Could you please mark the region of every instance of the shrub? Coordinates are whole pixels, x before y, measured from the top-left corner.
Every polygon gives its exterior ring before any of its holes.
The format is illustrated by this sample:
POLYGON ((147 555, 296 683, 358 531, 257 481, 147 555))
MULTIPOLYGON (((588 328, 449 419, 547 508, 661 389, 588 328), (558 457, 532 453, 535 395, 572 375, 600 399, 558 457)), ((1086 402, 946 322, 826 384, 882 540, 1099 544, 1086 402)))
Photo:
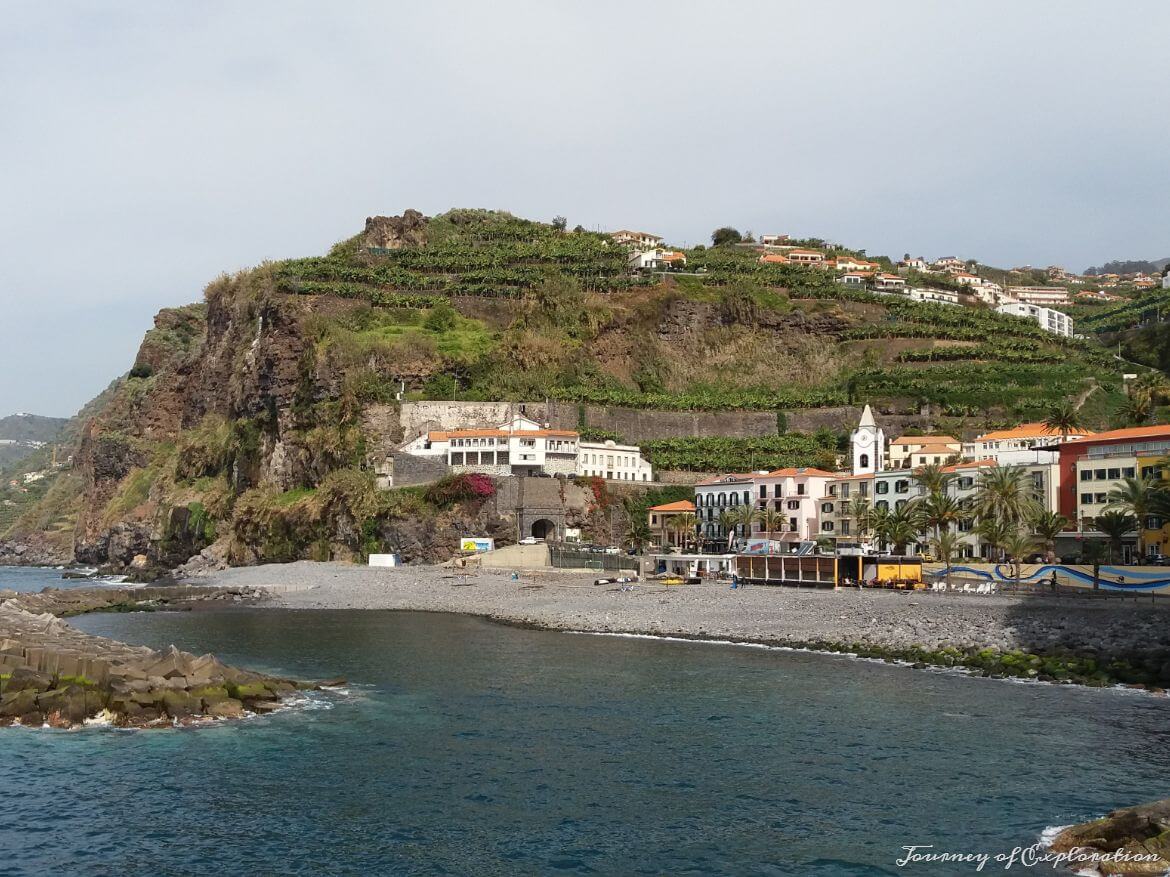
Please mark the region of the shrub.
POLYGON ((464 473, 448 476, 428 487, 423 498, 431 504, 440 507, 446 507, 465 501, 490 498, 496 491, 495 484, 491 477, 480 473, 464 473))

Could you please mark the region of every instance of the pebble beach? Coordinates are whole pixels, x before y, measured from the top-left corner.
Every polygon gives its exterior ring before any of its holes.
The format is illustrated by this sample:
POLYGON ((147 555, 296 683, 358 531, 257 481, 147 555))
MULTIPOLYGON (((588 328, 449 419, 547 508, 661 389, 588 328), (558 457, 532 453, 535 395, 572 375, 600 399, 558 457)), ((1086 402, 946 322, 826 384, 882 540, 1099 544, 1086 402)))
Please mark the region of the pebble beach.
POLYGON ((271 597, 262 604, 276 608, 428 611, 478 615, 501 622, 559 630, 723 639, 781 645, 816 642, 863 643, 891 648, 990 648, 1000 650, 1094 649, 1102 652, 1159 649, 1170 647, 1170 607, 1144 600, 998 595, 971 595, 841 589, 836 591, 774 587, 730 588, 725 584, 669 586, 643 580, 624 590, 617 584, 594 585, 597 574, 550 570, 523 574, 515 581, 509 572, 459 570, 435 566, 374 568, 338 563, 300 562, 229 569, 198 578, 198 584, 263 588, 271 597))

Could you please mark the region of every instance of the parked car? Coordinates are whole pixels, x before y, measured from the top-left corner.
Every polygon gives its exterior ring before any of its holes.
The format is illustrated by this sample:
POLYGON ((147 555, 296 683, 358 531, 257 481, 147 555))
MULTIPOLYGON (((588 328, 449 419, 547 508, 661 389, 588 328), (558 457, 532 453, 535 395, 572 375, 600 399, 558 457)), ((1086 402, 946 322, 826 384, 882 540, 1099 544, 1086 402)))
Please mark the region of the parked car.
POLYGON ((544 541, 533 536, 529 536, 521 539, 519 542, 520 545, 534 545, 544 541))

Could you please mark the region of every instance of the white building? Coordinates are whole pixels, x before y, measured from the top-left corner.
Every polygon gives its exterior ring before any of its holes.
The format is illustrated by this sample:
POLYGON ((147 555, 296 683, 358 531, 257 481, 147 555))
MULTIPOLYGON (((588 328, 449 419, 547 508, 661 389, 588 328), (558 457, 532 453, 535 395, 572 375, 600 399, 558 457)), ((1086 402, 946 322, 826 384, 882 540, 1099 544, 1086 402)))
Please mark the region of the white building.
POLYGON ((644 250, 659 247, 663 242, 663 237, 656 235, 639 231, 625 230, 620 230, 610 233, 610 237, 617 243, 631 248, 644 250))
MULTIPOLYGON (((994 459, 1000 466, 1053 464, 1059 461, 1058 445, 1062 439, 1060 432, 1052 429, 1043 423, 1036 422, 1022 424, 1010 429, 992 431, 976 437, 972 441, 963 443, 962 452, 965 457, 973 459, 994 459)), ((1079 439, 1092 434, 1088 429, 1070 432, 1065 440, 1079 439)))
POLYGON ((1074 324, 1072 318, 1061 312, 1045 307, 1025 303, 1021 301, 1007 301, 995 307, 998 312, 1036 321, 1044 330, 1070 338, 1074 333, 1074 324))
POLYGON ((652 465, 641 456, 639 446, 618 444, 611 440, 600 442, 593 442, 581 440, 578 445, 579 450, 576 474, 591 477, 600 477, 607 480, 624 481, 641 481, 645 482, 653 480, 652 465))
POLYGON ((959 293, 948 290, 925 288, 911 288, 906 291, 908 296, 914 301, 950 305, 959 305, 959 293))
POLYGON ((874 287, 879 291, 903 291, 907 288, 905 279, 899 276, 885 273, 878 273, 874 279, 874 287))
POLYGON ((681 252, 656 248, 649 250, 633 253, 630 257, 628 262, 630 270, 634 271, 651 270, 664 270, 686 266, 686 255, 681 252))
POLYGON ((577 431, 549 429, 525 417, 518 416, 499 427, 426 432, 402 445, 399 451, 416 456, 441 458, 453 472, 477 472, 497 476, 522 475, 595 475, 609 480, 652 481, 652 465, 642 457, 638 447, 607 442, 582 442, 577 431))
POLYGON ((882 471, 885 467, 885 437, 884 430, 877 426, 870 405, 866 404, 858 424, 851 434, 850 440, 852 459, 852 471, 854 475, 871 474, 882 471))
POLYGON ((959 455, 962 451, 962 443, 950 435, 903 435, 890 442, 888 457, 890 469, 907 469, 931 463, 947 463, 950 457, 959 455))
POLYGON ((1068 303, 1069 299, 1068 289, 1064 287, 1015 286, 1007 286, 1005 298, 1033 305, 1043 306, 1068 303))
POLYGON ((776 246, 785 244, 789 239, 789 234, 762 234, 759 239, 760 243, 765 246, 776 246))
POLYGON ((1170 271, 1162 276, 1161 285, 1163 289, 1170 289, 1170 271))
MULTIPOLYGON (((759 508, 772 510, 784 519, 783 533, 777 533, 772 538, 792 542, 815 540, 819 532, 818 506, 820 498, 826 494, 828 485, 835 477, 833 473, 811 467, 781 469, 765 473, 757 473, 753 478, 759 508)), ((762 533, 762 527, 757 522, 753 532, 762 533)))
POLYGON ((757 501, 757 488, 753 478, 766 473, 744 474, 723 474, 699 481, 695 489, 695 510, 700 538, 707 541, 726 540, 729 534, 719 519, 724 511, 736 510, 745 505, 755 505, 757 501))

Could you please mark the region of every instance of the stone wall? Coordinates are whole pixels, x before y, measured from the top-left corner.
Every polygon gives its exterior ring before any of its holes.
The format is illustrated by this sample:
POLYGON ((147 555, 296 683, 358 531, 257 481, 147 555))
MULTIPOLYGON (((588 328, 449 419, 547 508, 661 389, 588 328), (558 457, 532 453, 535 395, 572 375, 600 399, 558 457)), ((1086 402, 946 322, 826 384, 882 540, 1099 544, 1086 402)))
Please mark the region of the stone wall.
POLYGON ((448 472, 445 456, 429 457, 397 452, 392 455, 393 467, 390 480, 393 487, 417 486, 432 483, 444 477, 448 472))
MULTIPOLYGON (((448 429, 495 426, 520 413, 539 422, 548 422, 552 428, 576 430, 583 426, 614 432, 631 443, 677 437, 764 437, 777 435, 777 419, 775 411, 663 411, 557 402, 465 402, 441 401, 403 402, 401 408, 401 435, 410 439, 426 429, 448 429)), ((839 406, 830 408, 785 410, 784 417, 787 431, 809 433, 821 428, 847 432, 855 427, 862 413, 858 406, 839 406)), ((910 428, 929 429, 931 419, 928 413, 884 413, 876 406, 878 423, 891 439, 910 428)))

